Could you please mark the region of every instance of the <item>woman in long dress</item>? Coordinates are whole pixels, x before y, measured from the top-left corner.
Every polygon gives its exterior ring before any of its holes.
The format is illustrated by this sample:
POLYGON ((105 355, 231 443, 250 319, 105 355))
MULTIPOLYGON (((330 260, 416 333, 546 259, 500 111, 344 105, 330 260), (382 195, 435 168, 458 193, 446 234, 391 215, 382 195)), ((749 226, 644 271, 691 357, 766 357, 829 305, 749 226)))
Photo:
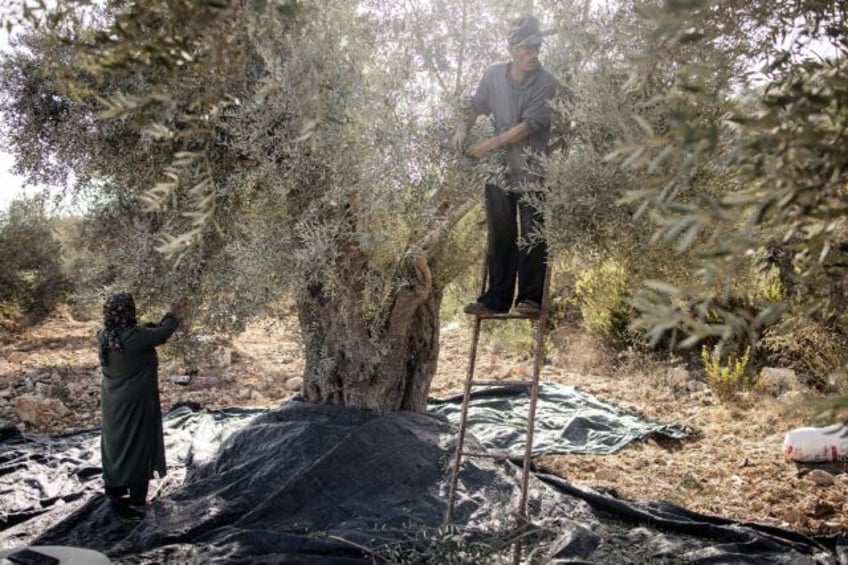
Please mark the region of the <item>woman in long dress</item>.
POLYGON ((130 509, 136 512, 142 511, 146 503, 149 482, 155 470, 162 478, 166 472, 165 454, 158 382, 158 360, 156 347, 166 342, 179 326, 180 306, 174 305, 158 324, 137 325, 134 297, 129 293, 117 293, 108 298, 103 307, 103 327, 97 335, 102 376, 101 408, 102 416, 101 457, 106 495, 114 501, 128 504, 130 509))

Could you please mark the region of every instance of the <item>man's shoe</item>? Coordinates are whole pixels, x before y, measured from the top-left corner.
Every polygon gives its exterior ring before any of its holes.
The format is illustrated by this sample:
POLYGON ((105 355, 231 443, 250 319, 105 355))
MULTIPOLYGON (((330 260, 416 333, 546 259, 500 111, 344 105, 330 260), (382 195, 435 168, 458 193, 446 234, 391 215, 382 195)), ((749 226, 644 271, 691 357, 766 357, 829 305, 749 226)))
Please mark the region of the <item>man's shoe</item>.
POLYGON ((541 309, 541 305, 535 301, 529 300, 522 300, 516 304, 515 308, 515 312, 522 315, 530 317, 539 317, 541 309))
POLYGON ((492 315, 498 313, 487 306, 487 305, 479 301, 475 301, 468 304, 464 307, 464 311, 466 314, 479 316, 484 315, 492 315))

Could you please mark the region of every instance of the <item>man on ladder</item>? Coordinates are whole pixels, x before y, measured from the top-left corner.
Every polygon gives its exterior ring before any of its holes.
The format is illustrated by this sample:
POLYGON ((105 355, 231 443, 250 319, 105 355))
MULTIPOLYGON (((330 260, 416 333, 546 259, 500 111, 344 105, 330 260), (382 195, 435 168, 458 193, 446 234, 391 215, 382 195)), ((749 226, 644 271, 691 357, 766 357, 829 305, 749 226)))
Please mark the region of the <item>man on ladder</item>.
MULTIPOLYGON (((543 37, 538 20, 530 15, 513 22, 507 37, 511 62, 491 66, 485 73, 472 99, 471 108, 460 124, 451 142, 454 149, 461 151, 466 134, 480 115, 494 115, 495 136, 471 145, 466 153, 478 158, 498 149, 504 148, 506 171, 502 182, 486 184, 485 195, 488 235, 487 263, 480 298, 465 307, 465 312, 475 316, 468 370, 465 384, 445 519, 446 523, 452 522, 457 499, 462 458, 466 456, 516 460, 524 459, 518 513, 527 520, 529 483, 536 410, 549 296, 550 272, 546 265, 548 249, 542 240, 527 246, 528 241, 542 232, 542 216, 537 204, 542 196, 542 169, 539 157, 547 151, 551 122, 551 101, 556 94, 557 82, 551 74, 541 68, 538 57, 543 37), (471 391, 473 386, 521 386, 530 388, 525 447, 523 457, 517 454, 466 451, 464 447, 471 391), (482 318, 506 320, 514 318, 536 318, 533 377, 530 381, 474 380, 476 354, 482 318), (518 290, 514 311, 510 312, 518 276, 518 290), (520 217, 520 246, 516 214, 520 217), (527 196, 535 194, 538 198, 533 203, 527 196)), ((515 543, 514 561, 518 564, 521 554, 521 543, 515 543)))
POLYGON ((542 232, 543 217, 530 196, 541 197, 542 167, 538 157, 546 152, 550 135, 551 117, 550 102, 556 94, 557 80, 542 68, 538 58, 543 39, 538 18, 525 16, 513 21, 507 37, 511 61, 493 65, 486 70, 471 101, 471 107, 459 125, 450 145, 457 151, 462 150, 465 137, 480 115, 493 115, 496 136, 472 144, 465 152, 478 159, 504 147, 506 169, 502 185, 487 183, 485 187, 485 201, 488 235, 488 287, 478 299, 464 307, 467 314, 488 315, 508 312, 512 306, 517 275, 519 292, 515 300, 515 312, 527 316, 538 316, 544 287, 547 249, 542 240, 528 246, 531 237, 542 232), (516 211, 520 217, 520 247, 516 211))

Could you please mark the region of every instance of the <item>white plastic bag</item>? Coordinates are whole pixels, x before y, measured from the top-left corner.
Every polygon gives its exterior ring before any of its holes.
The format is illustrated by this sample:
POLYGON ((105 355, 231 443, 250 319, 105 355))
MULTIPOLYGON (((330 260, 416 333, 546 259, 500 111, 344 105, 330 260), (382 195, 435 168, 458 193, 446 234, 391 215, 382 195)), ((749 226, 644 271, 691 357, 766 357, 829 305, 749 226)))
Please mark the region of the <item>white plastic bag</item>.
POLYGON ((822 462, 842 460, 848 458, 848 427, 844 424, 835 424, 830 426, 819 428, 812 427, 798 428, 790 431, 784 436, 783 449, 786 456, 795 461, 804 462, 822 462))

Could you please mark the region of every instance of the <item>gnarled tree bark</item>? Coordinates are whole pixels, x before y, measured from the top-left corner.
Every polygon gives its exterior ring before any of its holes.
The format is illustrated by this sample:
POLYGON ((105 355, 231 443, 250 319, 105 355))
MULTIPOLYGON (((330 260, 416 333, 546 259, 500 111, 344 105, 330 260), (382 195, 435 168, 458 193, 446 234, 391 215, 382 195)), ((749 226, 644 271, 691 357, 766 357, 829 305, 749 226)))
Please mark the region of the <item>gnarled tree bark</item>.
POLYGON ((302 332, 305 344, 304 395, 307 401, 387 411, 404 410, 425 411, 430 385, 436 370, 438 357, 439 313, 442 291, 435 287, 426 257, 422 255, 404 261, 386 310, 375 325, 364 310, 368 303, 356 288, 343 293, 330 293, 320 284, 313 284, 298 304, 302 332))

